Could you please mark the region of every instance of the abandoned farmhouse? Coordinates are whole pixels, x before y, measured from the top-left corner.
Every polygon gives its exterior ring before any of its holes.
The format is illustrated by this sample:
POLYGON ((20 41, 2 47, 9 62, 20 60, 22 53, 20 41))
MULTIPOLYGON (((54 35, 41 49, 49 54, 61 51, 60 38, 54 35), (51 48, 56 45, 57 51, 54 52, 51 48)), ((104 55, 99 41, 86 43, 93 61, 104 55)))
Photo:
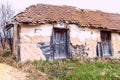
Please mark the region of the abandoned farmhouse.
POLYGON ((102 11, 94 10, 80 9, 75 7, 62 5, 64 6, 59 6, 44 4, 36 4, 38 5, 33 5, 27 8, 22 12, 13 17, 13 21, 6 25, 6 29, 8 30, 13 29, 13 53, 17 56, 18 60, 22 61, 31 60, 37 60, 56 59, 60 59, 71 58, 74 56, 85 56, 93 58, 94 57, 100 57, 104 56, 111 57, 120 58, 120 14, 116 14, 103 12, 102 11))

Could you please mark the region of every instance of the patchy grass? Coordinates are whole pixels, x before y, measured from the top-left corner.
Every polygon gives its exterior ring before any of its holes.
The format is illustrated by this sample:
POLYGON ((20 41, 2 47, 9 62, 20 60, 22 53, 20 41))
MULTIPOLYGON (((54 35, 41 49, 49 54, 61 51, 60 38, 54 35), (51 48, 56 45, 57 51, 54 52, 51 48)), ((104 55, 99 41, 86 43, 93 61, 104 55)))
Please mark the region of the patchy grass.
POLYGON ((36 68, 37 69, 47 74, 49 79, 50 80, 120 80, 120 60, 116 59, 100 58, 90 59, 76 58, 72 58, 74 59, 70 59, 55 61, 36 61, 32 62, 32 66, 33 64, 36 68))
POLYGON ((36 61, 30 62, 30 61, 23 63, 17 62, 15 57, 13 56, 12 55, 10 51, 6 51, 6 53, 1 55, 0 56, 0 61, 1 63, 5 63, 11 66, 15 67, 20 70, 25 71, 23 72, 30 73, 27 76, 27 80, 48 80, 46 79, 53 80, 120 80, 120 60, 118 59, 101 58, 97 58, 93 59, 85 58, 84 57, 78 58, 69 59, 56 61, 36 61))

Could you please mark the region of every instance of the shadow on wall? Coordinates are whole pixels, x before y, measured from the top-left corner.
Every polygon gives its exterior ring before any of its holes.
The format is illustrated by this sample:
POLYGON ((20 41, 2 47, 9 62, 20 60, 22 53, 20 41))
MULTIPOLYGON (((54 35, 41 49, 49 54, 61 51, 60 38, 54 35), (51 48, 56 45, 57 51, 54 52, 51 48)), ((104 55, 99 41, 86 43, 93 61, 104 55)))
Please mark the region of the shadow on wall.
MULTIPOLYGON (((52 54, 52 50, 51 47, 50 42, 41 42, 37 44, 37 47, 41 49, 43 54, 46 58, 48 60, 52 59, 53 58, 52 54)), ((70 45, 70 49, 72 52, 72 56, 88 56, 88 52, 87 54, 86 50, 90 50, 88 49, 87 49, 86 45, 74 45, 74 47, 71 43, 70 45)))
POLYGON ((38 46, 42 51, 43 54, 46 58, 48 60, 52 57, 51 52, 52 51, 50 46, 50 42, 41 42, 37 44, 37 48, 38 46))

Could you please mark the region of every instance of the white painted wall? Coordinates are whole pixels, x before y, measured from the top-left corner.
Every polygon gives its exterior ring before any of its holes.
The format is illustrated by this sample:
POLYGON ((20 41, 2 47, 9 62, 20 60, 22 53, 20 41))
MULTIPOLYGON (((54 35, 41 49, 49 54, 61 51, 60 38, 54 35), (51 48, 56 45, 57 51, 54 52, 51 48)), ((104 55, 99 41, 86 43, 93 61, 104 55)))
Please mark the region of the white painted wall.
POLYGON ((112 37, 111 35, 112 39, 112 45, 113 53, 113 57, 118 58, 120 58, 120 34, 118 33, 112 33, 112 37))
POLYGON ((36 26, 32 26, 22 25, 21 34, 32 36, 38 35, 46 37, 44 36, 51 36, 53 26, 49 24, 45 24, 45 25, 36 26), (36 29, 36 33, 35 31, 36 29))
POLYGON ((70 40, 73 45, 73 46, 80 45, 86 45, 86 49, 85 52, 87 52, 89 57, 96 57, 97 55, 96 54, 96 50, 97 42, 101 41, 100 40, 100 30, 96 29, 87 28, 83 27, 80 27, 76 25, 72 24, 73 25, 69 25, 70 31, 70 40))
POLYGON ((40 60, 44 60, 46 59, 41 50, 38 46, 37 48, 38 43, 43 42, 49 42, 50 40, 50 36, 51 38, 53 26, 49 24, 41 25, 37 26, 23 25, 22 23, 21 27, 20 38, 21 45, 20 43, 21 49, 20 47, 21 51, 20 49, 21 55, 21 61, 32 60, 32 61, 34 60, 38 60, 42 59, 40 60))
POLYGON ((92 40, 96 40, 100 41, 100 31, 96 29, 83 28, 73 24, 68 26, 70 27, 70 37, 73 38, 77 38, 81 41, 79 42, 85 42, 87 38, 88 39, 91 38, 92 40))
MULTIPOLYGON (((33 60, 35 59, 39 60, 40 59, 44 59, 46 58, 42 55, 42 51, 36 46, 38 44, 36 43, 42 42, 46 42, 50 41, 51 35, 52 35, 53 25, 47 24, 43 25, 35 26, 21 25, 21 30, 20 34, 21 40, 20 39, 21 43, 21 57, 23 61, 29 59, 29 58, 33 60), (28 56, 25 56, 26 55, 28 56)), ((85 43, 88 49, 86 52, 87 52, 89 57, 94 57, 98 56, 96 54, 96 50, 97 42, 100 42, 100 30, 98 29, 94 29, 83 27, 78 26, 74 24, 70 24, 69 26, 68 24, 68 27, 70 31, 70 42, 74 45, 85 45, 85 43)), ((120 35, 116 33, 112 33, 112 39, 113 49, 115 53, 113 54, 117 54, 114 56, 118 56, 120 53, 117 52, 120 52, 120 47, 119 49, 120 45, 119 43, 120 41, 120 35)), ((64 28, 63 24, 62 24, 58 23, 60 24, 55 24, 54 27, 64 28)))

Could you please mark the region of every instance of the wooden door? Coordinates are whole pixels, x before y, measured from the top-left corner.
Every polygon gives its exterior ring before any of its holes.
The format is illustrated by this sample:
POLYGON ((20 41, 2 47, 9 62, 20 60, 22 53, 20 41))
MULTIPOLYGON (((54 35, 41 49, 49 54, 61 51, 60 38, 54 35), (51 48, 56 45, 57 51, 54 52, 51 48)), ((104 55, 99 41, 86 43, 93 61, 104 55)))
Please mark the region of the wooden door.
POLYGON ((102 56, 110 56, 112 54, 111 41, 111 32, 109 31, 101 31, 101 46, 102 52, 102 56))
POLYGON ((51 43, 53 52, 53 58, 56 59, 62 59, 67 58, 67 54, 68 50, 67 52, 68 48, 68 44, 67 40, 68 38, 67 33, 67 29, 62 29, 54 28, 52 37, 51 41, 52 39, 52 45, 51 43))

